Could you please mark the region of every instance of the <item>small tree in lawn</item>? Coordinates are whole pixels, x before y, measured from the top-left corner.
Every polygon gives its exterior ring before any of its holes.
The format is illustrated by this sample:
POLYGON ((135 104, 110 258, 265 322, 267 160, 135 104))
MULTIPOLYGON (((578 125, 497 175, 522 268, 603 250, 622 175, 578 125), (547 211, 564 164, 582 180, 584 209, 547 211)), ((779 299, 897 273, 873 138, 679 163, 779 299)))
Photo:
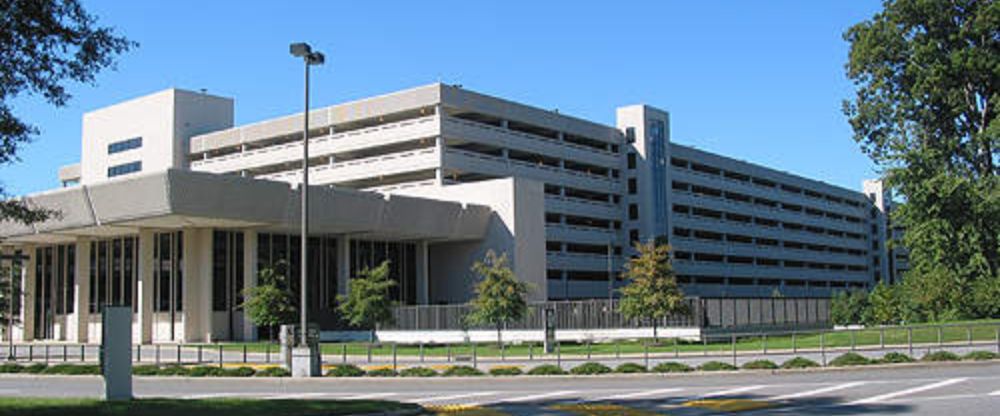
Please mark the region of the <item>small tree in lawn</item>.
POLYGON ((283 271, 283 267, 277 267, 264 267, 258 273, 258 282, 255 287, 245 288, 244 293, 245 299, 242 305, 245 309, 251 321, 257 326, 269 328, 269 337, 272 342, 275 330, 279 325, 295 323, 298 313, 296 298, 283 271))
POLYGON ((669 245, 650 242, 636 245, 639 255, 629 260, 625 267, 623 275, 628 284, 619 290, 621 294, 620 309, 622 314, 629 319, 641 319, 652 323, 654 340, 658 340, 657 328, 659 320, 674 314, 684 314, 688 312, 684 296, 677 283, 669 258, 670 249, 669 245))
POLYGON ((529 289, 526 283, 517 279, 514 273, 509 266, 506 254, 498 256, 494 251, 489 250, 483 261, 478 261, 473 265, 472 270, 479 280, 475 288, 475 297, 471 305, 473 310, 467 318, 472 324, 491 325, 496 327, 498 348, 502 348, 502 329, 508 323, 522 319, 527 313, 527 302, 525 298, 529 289))
POLYGON ((380 325, 391 323, 393 318, 392 313, 393 302, 389 297, 389 290, 397 283, 390 279, 389 272, 390 261, 386 260, 375 268, 365 268, 355 277, 350 280, 347 296, 338 296, 338 310, 351 326, 370 327, 370 340, 374 341, 376 331, 380 325))

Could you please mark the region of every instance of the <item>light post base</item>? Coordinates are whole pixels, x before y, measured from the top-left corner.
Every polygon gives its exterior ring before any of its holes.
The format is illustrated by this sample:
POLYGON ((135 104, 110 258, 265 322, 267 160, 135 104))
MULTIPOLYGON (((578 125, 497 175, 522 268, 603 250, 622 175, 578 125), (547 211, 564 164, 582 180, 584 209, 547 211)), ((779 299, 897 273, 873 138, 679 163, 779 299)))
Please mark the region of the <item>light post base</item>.
POLYGON ((291 353, 291 376, 295 378, 300 378, 317 377, 322 376, 320 350, 318 345, 299 346, 293 347, 291 353))

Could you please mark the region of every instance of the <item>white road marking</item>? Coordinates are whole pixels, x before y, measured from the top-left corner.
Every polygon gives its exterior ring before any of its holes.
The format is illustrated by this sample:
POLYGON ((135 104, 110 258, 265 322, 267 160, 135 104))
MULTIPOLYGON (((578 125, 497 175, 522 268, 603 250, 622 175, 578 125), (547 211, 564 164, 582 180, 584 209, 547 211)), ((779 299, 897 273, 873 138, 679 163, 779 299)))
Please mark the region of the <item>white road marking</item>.
POLYGON ((499 400, 501 402, 526 402, 552 397, 563 396, 573 394, 578 392, 566 390, 564 391, 558 391, 546 393, 529 395, 510 398, 499 400))
POLYGON ((783 395, 771 398, 770 400, 779 401, 814 396, 859 386, 867 383, 864 382, 850 382, 832 386, 783 395))
POLYGON ((659 395, 661 394, 675 392, 683 390, 682 388, 666 388, 662 389, 658 389, 612 395, 590 400, 587 401, 600 401, 623 400, 659 395))
POLYGON ((470 393, 466 393, 435 396, 427 398, 422 398, 407 400, 409 402, 424 403, 428 403, 448 401, 452 401, 457 399, 477 397, 492 395, 496 394, 496 392, 474 392, 470 393))
POLYGON ((343 399, 348 400, 357 400, 374 399, 387 397, 392 396, 398 394, 391 392, 382 392, 380 393, 370 393, 360 394, 349 396, 344 397, 343 399))
POLYGON ((698 396, 701 398, 706 398, 730 395, 747 392, 764 388, 767 386, 761 385, 753 385, 725 390, 705 394, 698 396))
POLYGON ((1000 396, 1000 389, 989 394, 989 396, 1000 396))
POLYGON ((929 384, 880 395, 858 400, 848 403, 850 405, 865 404, 890 400, 899 397, 934 389, 966 381, 968 378, 953 378, 929 384))

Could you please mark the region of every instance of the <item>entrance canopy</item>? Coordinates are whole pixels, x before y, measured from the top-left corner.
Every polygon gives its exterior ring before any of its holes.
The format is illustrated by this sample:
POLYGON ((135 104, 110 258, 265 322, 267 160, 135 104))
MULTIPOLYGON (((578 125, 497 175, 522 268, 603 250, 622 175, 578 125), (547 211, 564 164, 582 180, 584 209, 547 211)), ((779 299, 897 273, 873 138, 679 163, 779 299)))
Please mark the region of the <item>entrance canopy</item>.
MULTIPOLYGON (((10 222, 0 223, 0 237, 7 243, 31 243, 46 244, 72 241, 77 237, 98 237, 133 233, 140 228, 163 229, 198 228, 243 228, 295 232, 300 221, 301 196, 298 189, 286 183, 226 175, 172 169, 107 181, 102 183, 58 189, 25 197, 30 205, 56 210, 59 214, 48 221, 28 226, 10 222)), ((312 186, 309 194, 311 234, 350 234, 355 237, 441 241, 479 240, 483 238, 493 213, 489 207, 408 196, 390 195, 324 186, 312 186)))

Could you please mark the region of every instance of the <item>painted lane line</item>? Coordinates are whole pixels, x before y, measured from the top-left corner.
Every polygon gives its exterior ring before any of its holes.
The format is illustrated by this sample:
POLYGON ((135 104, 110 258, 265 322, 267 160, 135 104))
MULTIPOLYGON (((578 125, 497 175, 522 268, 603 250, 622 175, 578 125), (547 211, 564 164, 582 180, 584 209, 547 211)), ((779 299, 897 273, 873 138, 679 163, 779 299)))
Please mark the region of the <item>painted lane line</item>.
POLYGON ((604 401, 623 400, 660 395, 666 393, 678 392, 684 389, 681 388, 666 388, 662 389, 658 389, 612 395, 586 401, 604 401))
POLYGON ((891 393, 884 394, 863 399, 858 400, 848 403, 850 405, 866 404, 885 401, 904 396, 943 387, 963 382, 969 379, 966 378, 954 378, 937 382, 891 393))
POLYGON ((989 396, 1000 396, 1000 389, 989 394, 989 396))
POLYGON ((392 396, 398 394, 391 392, 383 392, 379 393, 372 393, 360 394, 352 395, 344 397, 345 400, 357 400, 374 399, 387 397, 392 396))
POLYGON ((832 392, 851 388, 867 384, 864 382, 850 382, 832 386, 811 390, 774 397, 769 400, 781 401, 800 398, 809 397, 832 392))
POLYGON ((447 401, 452 401, 457 399, 479 397, 491 395, 495 395, 497 392, 474 392, 470 393, 466 393, 435 396, 427 398, 422 398, 406 400, 404 401, 419 403, 431 403, 447 401))
POLYGON ((515 397, 501 400, 498 402, 508 402, 512 403, 523 402, 528 402, 547 398, 560 396, 564 396, 577 393, 578 392, 566 390, 564 391, 558 391, 546 393, 515 397))
POLYGON ((699 396, 699 398, 707 398, 732 395, 761 389, 767 386, 761 385, 752 385, 743 387, 725 390, 704 394, 699 396))

